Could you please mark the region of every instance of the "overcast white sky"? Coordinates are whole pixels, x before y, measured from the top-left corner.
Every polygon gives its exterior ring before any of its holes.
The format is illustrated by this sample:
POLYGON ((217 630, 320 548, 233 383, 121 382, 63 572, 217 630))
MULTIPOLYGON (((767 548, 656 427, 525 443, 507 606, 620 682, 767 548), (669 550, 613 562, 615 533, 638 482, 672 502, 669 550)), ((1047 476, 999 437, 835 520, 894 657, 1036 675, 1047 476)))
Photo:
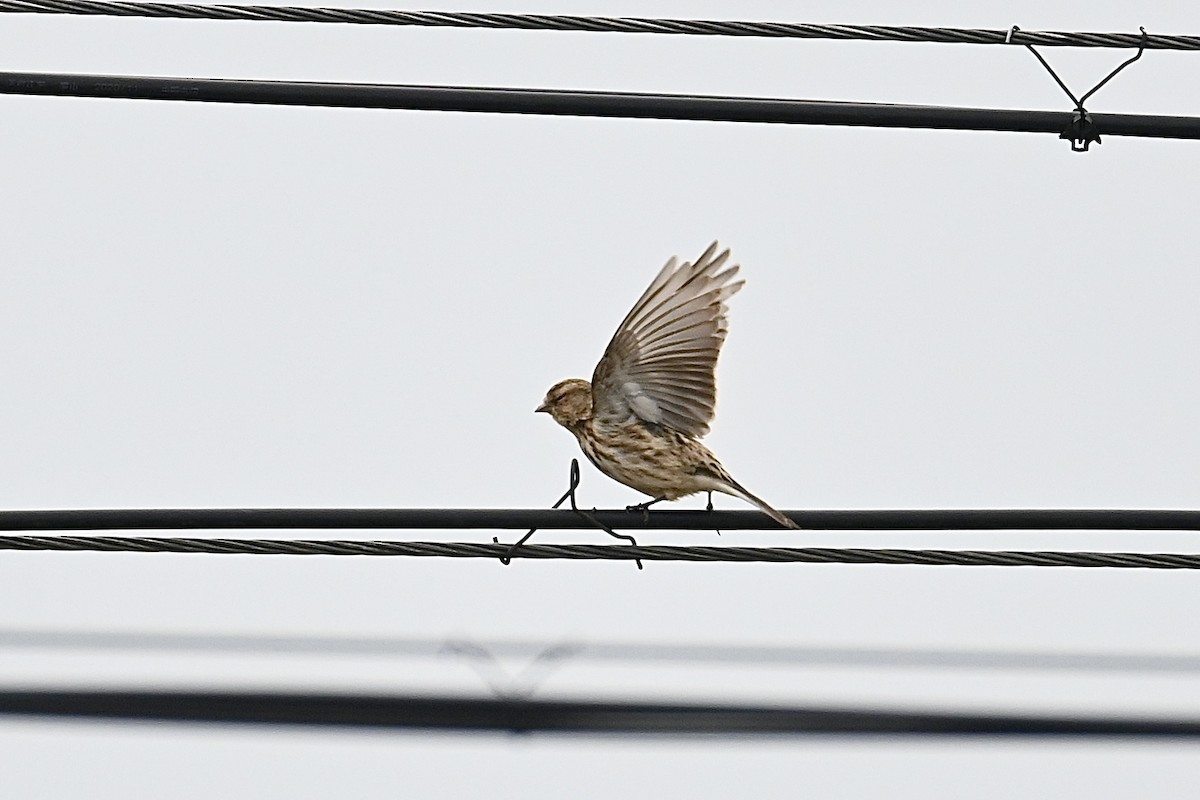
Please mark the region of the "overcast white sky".
MULTIPOLYGON (((228 506, 545 507, 561 493, 575 442, 534 408, 553 381, 589 374, 616 324, 669 255, 693 256, 718 237, 743 265, 748 286, 732 302, 731 333, 718 371, 721 405, 709 443, 739 480, 780 508, 993 507, 1197 507, 1200 437, 1194 208, 1200 143, 1109 138, 1083 156, 1049 135, 930 132, 2 97, 4 268, 0 277, 0 368, 4 374, 0 507, 13 508, 228 506)), ((1153 572, 834 566, 583 563, 0 553, 0 629, 503 638, 1199 654, 1200 575, 1153 572)), ((1193 785, 1195 745, 1059 742, 657 741, 326 733, 0 721, 4 797, 635 796, 668 787, 676 796, 1001 797, 1171 796, 1193 785)), ((1016 48, 2 16, 0 62, 6 70, 634 90, 1066 110, 1067 100, 1029 53, 1016 48)), ((1195 676, 848 668, 702 668, 578 662, 550 675, 539 695, 1200 715, 1200 681, 1195 676)), ((208 686, 484 692, 481 680, 463 661, 341 657, 132 655, 0 649, 0 685, 208 686)), ((1200 7, 1182 3, 741 2, 429 3, 422 8, 1045 29, 1200 33, 1200 7)), ((1195 534, 778 533, 728 533, 720 542, 814 545, 1197 550, 1195 534)), ((1150 52, 1090 101, 1091 110, 1200 115, 1200 55, 1150 52)), ((1049 49, 1045 54, 1080 94, 1129 54, 1049 49)), ((582 502, 608 508, 640 499, 585 465, 582 502)), ((642 542, 717 542, 711 534, 662 534, 642 542)), ((597 541, 595 534, 541 534, 542 540, 597 541)))

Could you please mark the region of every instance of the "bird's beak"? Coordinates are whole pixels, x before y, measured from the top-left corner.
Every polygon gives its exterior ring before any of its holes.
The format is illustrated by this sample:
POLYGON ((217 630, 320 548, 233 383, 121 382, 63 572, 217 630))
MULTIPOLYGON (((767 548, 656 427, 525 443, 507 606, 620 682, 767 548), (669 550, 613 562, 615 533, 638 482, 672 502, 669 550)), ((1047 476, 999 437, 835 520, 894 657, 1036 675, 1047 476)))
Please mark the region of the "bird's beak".
POLYGON ((547 403, 544 402, 535 409, 535 413, 548 412, 549 408, 547 403))

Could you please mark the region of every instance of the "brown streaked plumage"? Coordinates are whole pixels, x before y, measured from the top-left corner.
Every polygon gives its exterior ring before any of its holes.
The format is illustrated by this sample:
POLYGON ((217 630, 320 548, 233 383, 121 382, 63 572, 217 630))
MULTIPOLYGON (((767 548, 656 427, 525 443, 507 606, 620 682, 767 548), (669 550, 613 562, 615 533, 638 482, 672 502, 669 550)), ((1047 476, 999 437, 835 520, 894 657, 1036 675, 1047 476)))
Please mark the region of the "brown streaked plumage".
POLYGON ((786 528, 799 527, 735 481, 715 457, 698 439, 707 433, 715 411, 715 365, 727 331, 726 300, 742 287, 736 265, 722 269, 730 257, 729 249, 718 253, 716 241, 693 264, 670 259, 621 323, 594 372, 591 383, 581 379, 565 379, 551 388, 536 412, 546 412, 575 435, 586 457, 606 475, 654 498, 650 502, 676 499, 700 492, 721 492, 749 501, 786 528))

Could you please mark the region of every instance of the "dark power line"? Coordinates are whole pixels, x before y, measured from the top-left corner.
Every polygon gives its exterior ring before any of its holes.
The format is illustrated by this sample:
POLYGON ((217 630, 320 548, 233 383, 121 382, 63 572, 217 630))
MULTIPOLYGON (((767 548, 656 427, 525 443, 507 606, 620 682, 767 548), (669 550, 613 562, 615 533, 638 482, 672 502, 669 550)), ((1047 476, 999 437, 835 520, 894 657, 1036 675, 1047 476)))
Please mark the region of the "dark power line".
POLYGON ((538 559, 680 561, 724 563, 885 564, 889 565, 1120 568, 1200 570, 1200 554, 1097 552, 935 550, 705 546, 571 545, 524 544, 515 549, 503 543, 374 541, 364 540, 261 540, 166 537, 34 536, 0 536, 0 550, 33 551, 270 555, 292 555, 538 559))
MULTIPOLYGON (((971 108, 739 97, 554 90, 304 82, 2 72, 0 76, 0 94, 182 101, 297 106, 339 107, 620 118, 711 121, 1065 134, 1075 124, 1074 112, 971 108)), ((1200 117, 1095 113, 1089 119, 1092 134, 1181 139, 1200 139, 1200 117)))
POLYGON ((1140 719, 1124 717, 1080 717, 890 711, 832 708, 804 708, 546 700, 376 695, 195 691, 0 691, 0 714, 99 720, 156 721, 392 729, 423 729, 594 734, 687 735, 691 734, 762 735, 959 736, 1200 737, 1200 720, 1140 719))
POLYGON ((25 13, 216 20, 302 22, 459 28, 691 35, 938 43, 1030 45, 1095 48, 1136 48, 1144 42, 1146 49, 1200 50, 1200 36, 1150 34, 1144 39, 1137 33, 1033 31, 1013 29, 990 29, 706 20, 457 12, 444 12, 239 5, 203 5, 131 2, 97 2, 93 0, 0 0, 0 13, 25 13))
MULTIPOLYGON (((196 508, 188 509, 93 509, 0 511, 0 531, 291 529, 362 529, 519 530, 523 529, 566 530, 594 529, 593 524, 570 510, 540 509, 460 509, 248 508, 240 509, 196 508)), ((802 528, 812 530, 1125 530, 1200 531, 1200 510, 1108 509, 886 509, 882 510, 788 510, 783 512, 802 528)), ((780 530, 779 525, 755 510, 655 510, 646 513, 622 510, 595 510, 594 519, 617 530, 780 530)))

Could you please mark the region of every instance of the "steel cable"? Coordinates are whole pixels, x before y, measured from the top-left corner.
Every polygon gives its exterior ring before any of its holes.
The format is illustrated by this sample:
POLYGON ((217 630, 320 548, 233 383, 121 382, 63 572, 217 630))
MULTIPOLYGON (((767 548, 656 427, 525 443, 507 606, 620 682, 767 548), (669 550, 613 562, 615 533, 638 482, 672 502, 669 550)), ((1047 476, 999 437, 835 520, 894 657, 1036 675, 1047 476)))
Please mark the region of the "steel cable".
POLYGON ((1200 569, 1200 554, 1063 551, 999 551, 927 549, 816 548, 707 546, 644 546, 557 544, 525 544, 511 553, 509 544, 497 543, 402 541, 217 539, 176 537, 36 536, 0 536, 0 550, 25 551, 288 555, 494 558, 508 557, 530 559, 680 561, 718 563, 785 563, 953 566, 1018 566, 1095 568, 1200 569))
MULTIPOLYGON (((23 13, 216 20, 223 21, 266 21, 548 31, 558 31, 843 40, 1102 48, 1136 48, 1143 42, 1138 33, 1039 31, 992 29, 738 21, 453 12, 240 5, 204 5, 86 0, 0 0, 0 13, 23 13)), ((1200 50, 1200 36, 1151 34, 1144 42, 1146 49, 1190 51, 1200 50)))

